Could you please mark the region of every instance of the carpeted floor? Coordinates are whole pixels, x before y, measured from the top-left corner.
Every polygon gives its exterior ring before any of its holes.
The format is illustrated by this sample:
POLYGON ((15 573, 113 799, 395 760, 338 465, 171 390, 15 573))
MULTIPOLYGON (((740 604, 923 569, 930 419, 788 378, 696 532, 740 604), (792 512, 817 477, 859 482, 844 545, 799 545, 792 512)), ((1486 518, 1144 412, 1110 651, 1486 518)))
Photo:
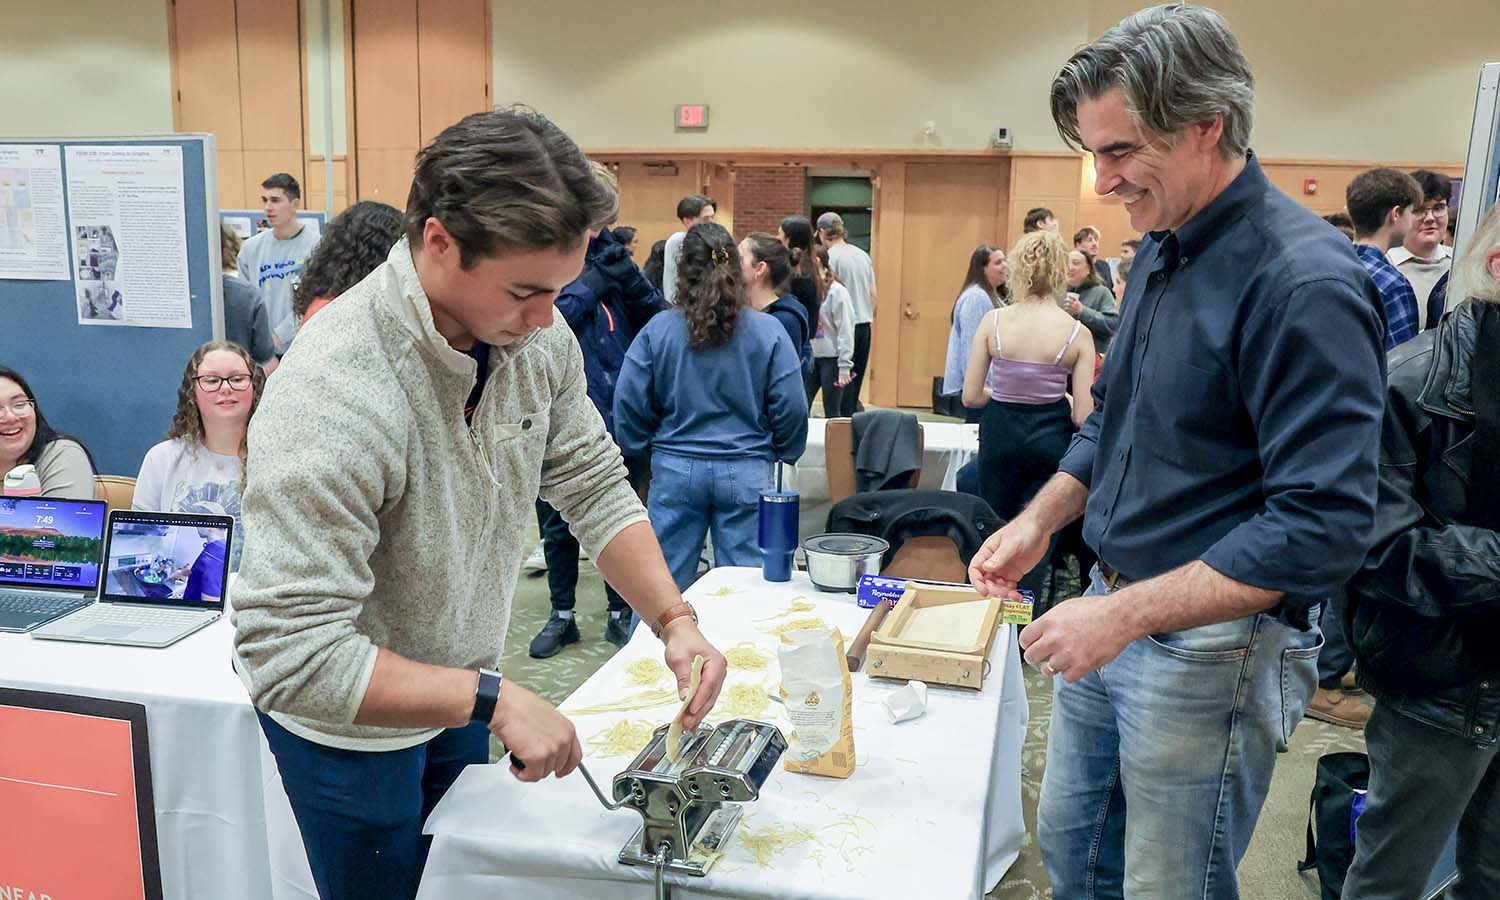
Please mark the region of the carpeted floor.
MULTIPOLYGON (((1251 846, 1240 867, 1241 895, 1246 900, 1317 900, 1316 877, 1299 875, 1295 865, 1303 851, 1308 799, 1317 759, 1321 754, 1342 750, 1363 750, 1363 738, 1358 732, 1305 719, 1295 732, 1289 752, 1279 760, 1272 785, 1251 846)), ((555 703, 562 701, 613 654, 615 648, 602 639, 605 622, 603 587, 597 569, 585 562, 581 567, 576 615, 584 639, 550 660, 533 660, 527 654, 528 643, 544 622, 550 609, 545 576, 523 576, 518 586, 504 664, 505 675, 555 703)), ((1023 806, 1029 834, 1022 855, 990 896, 1002 900, 1040 900, 1053 896, 1034 838, 1036 807, 1045 760, 1051 680, 1027 665, 1026 674, 1031 720, 1023 754, 1023 806)), ((1076 591, 1076 578, 1059 581, 1059 594, 1076 591)))

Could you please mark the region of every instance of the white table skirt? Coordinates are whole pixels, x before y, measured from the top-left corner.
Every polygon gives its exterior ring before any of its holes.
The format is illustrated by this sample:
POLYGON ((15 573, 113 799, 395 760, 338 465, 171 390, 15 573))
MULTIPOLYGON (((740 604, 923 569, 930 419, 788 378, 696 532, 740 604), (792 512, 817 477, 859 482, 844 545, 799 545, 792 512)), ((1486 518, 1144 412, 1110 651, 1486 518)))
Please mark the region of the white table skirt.
POLYGON ((165 649, 37 640, 26 634, 0 633, 0 686, 78 695, 144 704, 146 712, 162 881, 166 900, 252 900, 317 898, 302 845, 280 778, 244 687, 231 668, 232 631, 227 612, 217 622, 165 649))
MULTIPOLYGON (((1025 833, 1021 810, 1020 759, 1028 712, 1012 626, 1000 629, 983 691, 932 688, 925 717, 893 726, 879 701, 901 684, 854 674, 854 727, 857 767, 850 779, 828 779, 776 770, 746 814, 726 854, 706 878, 670 875, 674 897, 978 898, 994 887, 1017 856, 1025 833)), ((599 898, 648 895, 652 872, 616 863, 618 851, 641 822, 631 811, 605 812, 579 775, 524 785, 501 765, 469 766, 429 818, 425 830, 434 837, 418 900, 478 900, 499 897, 599 898)), ((728 695, 738 685, 749 698, 779 687, 773 628, 795 619, 819 618, 852 639, 868 615, 848 595, 817 593, 801 572, 788 584, 767 584, 756 569, 715 568, 689 590, 707 636, 724 650, 746 642, 771 660, 767 669, 732 669, 711 723, 730 718, 728 695), (812 603, 813 609, 788 612, 796 600, 812 603)), ((629 683, 630 663, 660 659, 660 644, 643 628, 632 641, 561 706, 577 726, 592 773, 605 784, 641 749, 618 750, 590 743, 621 722, 649 729, 670 719, 675 702, 643 710, 587 712, 650 688, 629 683)), ((779 707, 768 704, 751 716, 787 726, 779 707)))
MULTIPOLYGON (((924 442, 923 465, 918 487, 929 489, 955 490, 957 474, 960 468, 976 457, 978 452, 978 426, 953 422, 923 422, 922 426, 924 442)), ((794 467, 794 476, 790 485, 800 492, 800 535, 804 538, 824 532, 831 503, 827 475, 825 448, 826 419, 814 418, 809 420, 806 450, 794 467)))

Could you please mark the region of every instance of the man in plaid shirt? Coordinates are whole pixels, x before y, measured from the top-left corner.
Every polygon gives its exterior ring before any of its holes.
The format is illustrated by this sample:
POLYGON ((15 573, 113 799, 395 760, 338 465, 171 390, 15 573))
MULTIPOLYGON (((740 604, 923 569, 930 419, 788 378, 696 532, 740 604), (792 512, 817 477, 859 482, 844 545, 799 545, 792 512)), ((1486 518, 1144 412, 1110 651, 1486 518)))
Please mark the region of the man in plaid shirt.
POLYGON ((1390 168, 1376 168, 1360 174, 1351 181, 1346 192, 1346 204, 1355 229, 1355 252, 1378 288, 1384 303, 1387 325, 1385 344, 1387 350, 1417 336, 1420 327, 1416 295, 1410 282, 1387 259, 1388 250, 1403 243, 1412 225, 1412 209, 1422 203, 1422 189, 1411 176, 1390 168))

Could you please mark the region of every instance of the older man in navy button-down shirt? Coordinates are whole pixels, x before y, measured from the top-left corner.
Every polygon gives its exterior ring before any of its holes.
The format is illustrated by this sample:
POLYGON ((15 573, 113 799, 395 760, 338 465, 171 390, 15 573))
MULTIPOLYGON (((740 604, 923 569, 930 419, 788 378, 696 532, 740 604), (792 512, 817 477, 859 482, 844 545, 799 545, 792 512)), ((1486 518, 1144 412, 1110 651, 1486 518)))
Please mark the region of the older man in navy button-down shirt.
POLYGON ((1049 485, 973 559, 970 578, 983 592, 1007 592, 1045 553, 1049 535, 1083 513, 1085 538, 1101 560, 1087 595, 1061 603, 1021 632, 1026 659, 1057 677, 1038 827, 1042 853, 1058 897, 1238 897, 1234 870, 1251 837, 1275 759, 1315 688, 1319 604, 1357 569, 1371 543, 1384 378, 1381 300, 1345 238, 1271 185, 1248 148, 1254 80, 1237 42, 1217 12, 1172 3, 1133 15, 1070 58, 1052 85, 1052 110, 1062 135, 1094 156, 1098 193, 1119 196, 1137 230, 1149 233, 1135 260, 1118 333, 1094 393, 1096 406, 1049 485))

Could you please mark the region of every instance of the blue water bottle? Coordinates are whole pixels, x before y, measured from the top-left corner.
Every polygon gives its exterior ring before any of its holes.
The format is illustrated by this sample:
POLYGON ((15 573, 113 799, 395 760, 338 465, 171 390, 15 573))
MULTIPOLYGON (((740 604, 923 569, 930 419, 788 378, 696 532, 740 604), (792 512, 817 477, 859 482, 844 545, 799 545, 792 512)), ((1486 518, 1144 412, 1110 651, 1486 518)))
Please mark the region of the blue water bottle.
POLYGON ((776 467, 775 489, 761 492, 758 511, 758 542, 763 554, 763 577, 769 582, 788 582, 790 578, 794 553, 799 543, 798 531, 800 508, 800 495, 796 490, 789 491, 782 488, 783 463, 777 462, 776 467))

